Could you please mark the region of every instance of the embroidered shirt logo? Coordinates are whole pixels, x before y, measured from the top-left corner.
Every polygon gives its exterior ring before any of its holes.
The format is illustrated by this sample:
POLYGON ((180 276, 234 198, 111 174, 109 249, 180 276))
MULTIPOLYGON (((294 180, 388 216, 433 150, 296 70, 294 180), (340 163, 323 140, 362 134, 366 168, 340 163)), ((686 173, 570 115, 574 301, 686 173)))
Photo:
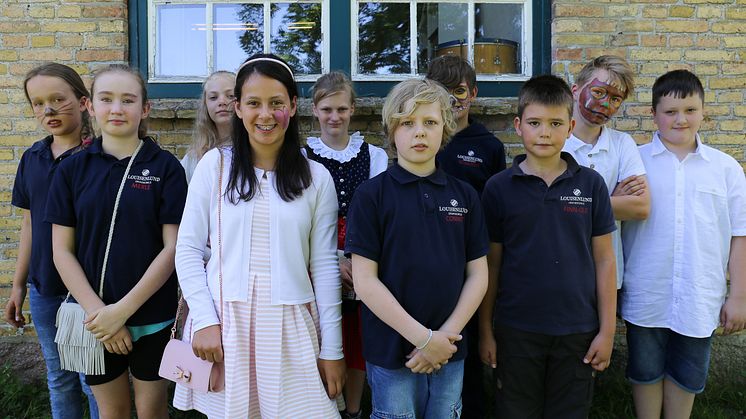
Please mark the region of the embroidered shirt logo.
POLYGON ((455 199, 451 199, 449 202, 450 206, 439 206, 439 211, 445 214, 445 222, 463 222, 465 214, 466 214, 470 211, 466 208, 459 205, 459 202, 455 199))
POLYGON ((456 207, 458 205, 458 201, 454 199, 450 199, 452 200, 450 202, 451 206, 456 207))
POLYGON ((466 166, 477 166, 481 165, 484 161, 483 159, 475 155, 476 153, 472 150, 468 150, 465 155, 463 154, 457 154, 457 158, 460 164, 466 166))
POLYGON ((562 195, 558 198, 562 203, 562 210, 567 213, 584 214, 588 214, 589 211, 588 204, 592 204, 594 198, 590 197, 584 197, 582 191, 578 188, 574 188, 572 191, 572 195, 562 195))
POLYGON ((132 188, 136 189, 145 190, 150 190, 153 183, 161 182, 161 177, 151 175, 151 171, 146 168, 141 171, 141 175, 130 174, 127 179, 133 181, 132 188))
POLYGON ((142 176, 146 176, 147 177, 150 173, 151 172, 147 169, 144 169, 142 172, 142 176))
POLYGON ((578 189, 576 187, 573 191, 573 194, 576 196, 580 196, 582 192, 578 189))

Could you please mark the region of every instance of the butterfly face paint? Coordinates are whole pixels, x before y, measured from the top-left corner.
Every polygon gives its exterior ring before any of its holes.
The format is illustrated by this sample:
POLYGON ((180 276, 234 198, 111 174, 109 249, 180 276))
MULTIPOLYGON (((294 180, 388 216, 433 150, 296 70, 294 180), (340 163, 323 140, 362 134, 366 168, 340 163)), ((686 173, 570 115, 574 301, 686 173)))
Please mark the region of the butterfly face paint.
POLYGON ((619 109, 624 99, 624 92, 618 88, 594 78, 591 82, 585 85, 580 92, 578 99, 578 104, 579 112, 586 121, 592 124, 600 125, 606 123, 619 109))

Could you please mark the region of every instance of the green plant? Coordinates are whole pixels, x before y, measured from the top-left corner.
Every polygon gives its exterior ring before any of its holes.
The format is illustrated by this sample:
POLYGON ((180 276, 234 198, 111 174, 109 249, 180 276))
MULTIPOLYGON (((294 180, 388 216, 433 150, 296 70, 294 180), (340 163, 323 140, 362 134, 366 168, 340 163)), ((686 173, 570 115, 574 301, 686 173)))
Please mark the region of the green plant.
POLYGON ((27 384, 20 381, 10 365, 6 363, 0 369, 0 406, 0 417, 7 419, 27 418, 31 419, 48 417, 50 410, 46 385, 32 384, 27 384))

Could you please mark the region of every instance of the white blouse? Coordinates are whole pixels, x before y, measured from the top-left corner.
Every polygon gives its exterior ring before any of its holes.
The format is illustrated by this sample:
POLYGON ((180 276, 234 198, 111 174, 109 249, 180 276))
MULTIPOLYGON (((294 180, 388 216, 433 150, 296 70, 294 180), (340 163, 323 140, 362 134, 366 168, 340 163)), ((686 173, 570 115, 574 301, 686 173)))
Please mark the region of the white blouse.
MULTIPOLYGON (((283 201, 275 187, 274 172, 267 172, 270 185, 270 218, 271 304, 303 304, 315 301, 319 311, 321 334, 321 359, 342 359, 341 316, 341 285, 336 248, 337 203, 335 189, 331 176, 321 164, 309 160, 312 183, 301 196, 290 202, 283 201)), ((176 268, 182 290, 190 309, 195 331, 219 323, 215 302, 220 298, 217 214, 219 150, 214 149, 207 152, 197 165, 189 187, 184 213, 179 230, 176 248, 176 268), (212 245, 213 257, 204 265, 203 254, 208 238, 212 245)), ((251 231, 254 200, 232 204, 226 196, 232 150, 230 146, 221 149, 224 156, 222 203, 222 249, 223 301, 248 301, 248 281, 250 273, 251 231)), ((264 173, 261 169, 255 169, 259 179, 264 173)))

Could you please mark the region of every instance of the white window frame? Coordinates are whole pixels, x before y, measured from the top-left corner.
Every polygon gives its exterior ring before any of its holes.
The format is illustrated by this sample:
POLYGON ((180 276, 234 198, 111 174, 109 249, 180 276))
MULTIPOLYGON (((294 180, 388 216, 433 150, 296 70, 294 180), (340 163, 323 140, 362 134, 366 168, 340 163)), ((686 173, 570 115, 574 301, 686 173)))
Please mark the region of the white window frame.
POLYGON ((162 5, 206 5, 205 11, 206 25, 207 73, 208 75, 215 71, 213 40, 213 13, 215 4, 259 4, 264 6, 264 20, 263 28, 264 34, 264 53, 270 53, 271 37, 271 11, 270 4, 275 3, 312 3, 321 4, 321 74, 296 75, 296 81, 314 81, 322 74, 329 73, 330 63, 329 30, 330 0, 207 0, 203 1, 191 0, 148 0, 147 8, 148 42, 148 83, 184 83, 197 82, 202 83, 206 77, 184 76, 155 76, 155 69, 157 49, 156 7, 162 5))
POLYGON ((467 44, 472 46, 468 51, 468 61, 474 63, 474 57, 475 27, 474 11, 476 3, 509 4, 518 4, 523 5, 522 44, 520 61, 523 74, 495 75, 477 74, 477 81, 525 81, 530 78, 533 67, 533 2, 529 0, 351 0, 353 3, 351 9, 351 76, 354 81, 399 81, 412 78, 423 77, 422 73, 417 73, 417 5, 425 3, 450 3, 467 4, 467 44), (410 11, 410 74, 375 75, 358 73, 359 34, 358 21, 359 7, 360 3, 409 3, 410 11))

